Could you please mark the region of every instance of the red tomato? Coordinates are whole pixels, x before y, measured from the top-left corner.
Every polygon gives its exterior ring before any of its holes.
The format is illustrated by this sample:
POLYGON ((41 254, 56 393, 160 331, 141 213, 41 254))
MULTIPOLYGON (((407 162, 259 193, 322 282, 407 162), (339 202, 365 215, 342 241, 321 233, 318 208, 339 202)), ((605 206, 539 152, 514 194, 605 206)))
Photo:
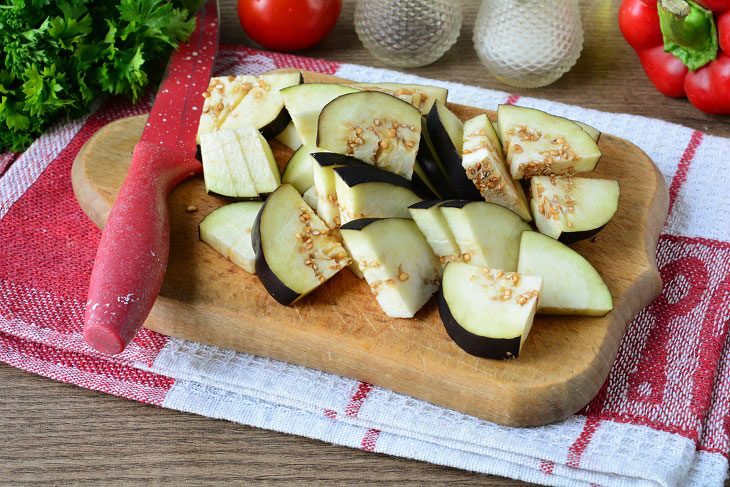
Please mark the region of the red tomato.
POLYGON ((256 42, 272 50, 287 51, 301 50, 312 46, 324 38, 333 28, 339 16, 343 0, 238 0, 238 14, 241 25, 247 34, 256 42))

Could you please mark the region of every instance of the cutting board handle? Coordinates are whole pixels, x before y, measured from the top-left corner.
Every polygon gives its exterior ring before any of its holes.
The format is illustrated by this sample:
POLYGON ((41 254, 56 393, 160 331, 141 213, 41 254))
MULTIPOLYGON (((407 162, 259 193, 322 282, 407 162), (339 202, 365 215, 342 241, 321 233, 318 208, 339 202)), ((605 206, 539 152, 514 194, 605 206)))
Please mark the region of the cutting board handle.
POLYGON ((168 261, 170 232, 167 196, 172 188, 189 177, 203 172, 201 163, 182 152, 148 142, 140 142, 135 146, 129 171, 110 213, 102 234, 91 276, 84 320, 84 339, 95 350, 110 354, 120 353, 133 338, 146 319, 160 290, 168 261))

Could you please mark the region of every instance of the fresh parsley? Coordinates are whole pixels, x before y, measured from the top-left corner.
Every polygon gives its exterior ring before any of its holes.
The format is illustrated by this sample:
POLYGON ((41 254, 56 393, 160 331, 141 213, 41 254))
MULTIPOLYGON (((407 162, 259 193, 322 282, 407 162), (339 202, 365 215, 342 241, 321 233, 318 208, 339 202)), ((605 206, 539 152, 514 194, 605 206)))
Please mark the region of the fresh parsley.
POLYGON ((196 23, 190 12, 195 12, 202 2, 195 0, 0 0, 0 151, 22 151, 56 119, 77 117, 87 112, 92 101, 103 95, 121 95, 137 101, 150 81, 159 79, 170 51, 189 37, 196 23))

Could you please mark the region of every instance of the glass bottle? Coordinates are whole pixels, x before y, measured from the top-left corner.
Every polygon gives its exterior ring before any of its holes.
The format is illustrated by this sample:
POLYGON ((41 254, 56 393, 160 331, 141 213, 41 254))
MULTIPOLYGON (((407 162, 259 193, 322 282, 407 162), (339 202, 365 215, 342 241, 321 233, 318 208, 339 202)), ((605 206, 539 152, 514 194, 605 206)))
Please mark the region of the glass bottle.
POLYGON ((474 46, 481 61, 494 76, 505 83, 516 87, 533 88, 547 85, 557 80, 575 64, 583 47, 583 31, 578 0, 483 0, 476 21, 473 36, 474 46))
POLYGON ((460 32, 462 21, 462 0, 357 0, 355 12, 355 26, 358 37, 371 54, 387 65, 404 68, 424 66, 436 62, 456 41, 460 32))

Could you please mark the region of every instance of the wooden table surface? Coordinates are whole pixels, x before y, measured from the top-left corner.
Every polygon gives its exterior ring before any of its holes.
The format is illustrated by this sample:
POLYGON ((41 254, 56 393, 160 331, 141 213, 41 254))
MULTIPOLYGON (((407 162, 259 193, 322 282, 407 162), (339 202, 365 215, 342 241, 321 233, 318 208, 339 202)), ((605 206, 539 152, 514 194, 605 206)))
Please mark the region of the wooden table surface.
MULTIPOLYGON (((57 483, 106 482, 156 482, 215 483, 223 481, 298 484, 309 482, 319 484, 452 484, 502 487, 529 485, 518 481, 463 471, 337 446, 305 438, 296 437, 154 407, 48 380, 0 364, 0 483, 17 485, 42 481, 57 483)), ((730 117, 706 116, 683 100, 668 99, 659 94, 647 80, 635 56, 620 35, 616 22, 617 0, 586 0, 583 6, 586 40, 583 53, 576 66, 554 85, 535 90, 513 89, 495 80, 480 64, 472 46, 471 33, 479 2, 466 0, 464 23, 459 41, 444 57, 433 65, 408 71, 419 75, 455 81, 614 112, 623 112, 659 118, 723 136, 730 136, 730 117)), ((353 27, 354 0, 346 1, 336 28, 321 44, 301 54, 339 61, 383 67, 360 44, 353 27)), ((238 26, 234 1, 220 0, 223 20, 222 42, 252 44, 238 26)))

